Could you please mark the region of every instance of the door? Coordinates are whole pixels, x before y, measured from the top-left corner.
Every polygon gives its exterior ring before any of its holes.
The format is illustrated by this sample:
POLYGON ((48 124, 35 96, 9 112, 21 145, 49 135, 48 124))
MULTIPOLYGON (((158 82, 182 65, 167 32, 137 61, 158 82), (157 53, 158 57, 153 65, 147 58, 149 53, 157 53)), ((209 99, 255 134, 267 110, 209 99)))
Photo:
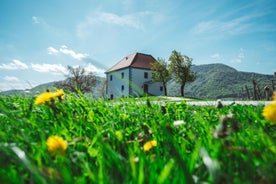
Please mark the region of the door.
POLYGON ((148 84, 144 84, 144 93, 148 94, 148 84))

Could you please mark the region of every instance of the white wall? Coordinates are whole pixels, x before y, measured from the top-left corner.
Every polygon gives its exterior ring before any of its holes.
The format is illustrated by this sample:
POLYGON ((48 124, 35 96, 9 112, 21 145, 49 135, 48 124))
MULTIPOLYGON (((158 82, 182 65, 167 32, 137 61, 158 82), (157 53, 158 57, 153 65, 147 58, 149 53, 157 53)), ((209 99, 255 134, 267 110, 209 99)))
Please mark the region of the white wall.
POLYGON ((155 96, 161 96, 161 95, 163 96, 165 92, 164 89, 164 88, 161 82, 153 82, 155 83, 151 83, 149 86, 149 93, 155 96), (163 87, 163 91, 160 91, 160 87, 163 87))
MULTIPOLYGON (((136 89, 135 90, 137 94, 142 95, 143 95, 144 91, 144 90, 143 86, 145 82, 151 81, 151 71, 147 69, 142 69, 132 68, 132 81, 137 85, 134 85, 136 89), (144 78, 144 73, 147 72, 148 74, 148 78, 144 78)), ((162 95, 164 95, 164 90, 162 91, 160 91, 160 86, 162 86, 162 84, 158 82, 153 82, 155 83, 149 83, 148 86, 148 91, 149 93, 157 96, 162 95)))
MULTIPOLYGON (((125 68, 127 69, 123 69, 116 71, 111 72, 107 74, 107 95, 111 100, 111 95, 113 95, 113 99, 122 97, 126 97, 135 96, 133 97, 142 96, 144 93, 144 83, 147 82, 151 81, 151 71, 147 69, 129 68, 125 68), (144 74, 146 71, 148 74, 148 78, 144 78, 144 74), (122 73, 124 73, 124 77, 122 80, 122 73), (112 80, 109 79, 112 74, 112 80), (122 90, 122 86, 124 86, 124 90, 122 90)), ((150 82, 152 83, 148 83, 148 92, 153 95, 159 96, 160 95, 164 95, 164 88, 161 92, 159 88, 163 85, 159 82, 155 83, 150 82)))
POLYGON ((111 95, 113 95, 113 99, 118 98, 125 96, 123 97, 128 97, 129 95, 129 69, 127 68, 128 69, 124 69, 116 71, 111 72, 107 74, 107 94, 108 98, 111 98, 111 95), (124 73, 124 77, 122 79, 122 73, 124 73), (110 80, 110 76, 112 76, 112 80, 110 80), (124 86, 124 88, 122 91, 122 86, 124 86))
POLYGON ((150 79, 150 75, 149 77, 148 75, 148 79, 145 79, 144 76, 144 72, 148 72, 148 74, 149 76, 150 71, 149 70, 133 68, 131 68, 131 72, 132 86, 132 94, 129 94, 135 96, 139 96, 143 95, 144 91, 143 89, 143 85, 145 81, 149 81, 150 79))

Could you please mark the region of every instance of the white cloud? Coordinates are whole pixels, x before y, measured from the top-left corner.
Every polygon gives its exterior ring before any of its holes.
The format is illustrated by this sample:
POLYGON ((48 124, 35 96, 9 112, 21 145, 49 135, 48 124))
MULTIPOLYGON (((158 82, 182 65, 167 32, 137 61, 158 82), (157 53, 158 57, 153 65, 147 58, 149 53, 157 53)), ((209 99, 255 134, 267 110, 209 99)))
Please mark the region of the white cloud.
POLYGON ((89 63, 88 64, 84 66, 76 65, 75 65, 71 67, 76 68, 80 67, 85 69, 85 74, 87 74, 91 72, 94 73, 100 74, 104 74, 105 70, 101 69, 98 68, 93 65, 94 64, 89 63))
POLYGON ((242 63, 245 57, 244 53, 244 49, 240 48, 239 52, 235 59, 230 60, 231 63, 242 63))
POLYGON ((39 18, 35 16, 32 16, 32 22, 35 24, 39 24, 40 22, 39 18))
POLYGON ((6 81, 13 82, 17 82, 20 80, 16 77, 12 76, 5 76, 4 79, 6 81))
POLYGON ((74 51, 67 48, 67 46, 63 45, 59 50, 60 52, 64 54, 69 55, 75 59, 80 60, 84 59, 85 58, 89 56, 86 54, 81 53, 77 53, 74 51))
POLYGON ((71 56, 73 58, 79 60, 81 60, 88 57, 89 56, 88 54, 78 53, 73 50, 67 49, 69 48, 65 45, 63 45, 58 49, 60 50, 55 49, 54 47, 50 46, 47 48, 48 54, 52 55, 56 55, 56 54, 60 53, 71 56))
POLYGON ((252 30, 253 25, 250 21, 252 17, 253 16, 245 16, 227 21, 220 21, 214 20, 202 22, 198 23, 193 29, 193 32, 197 34, 211 33, 213 34, 220 33, 237 34, 244 33, 248 31, 254 31, 255 29, 252 30))
POLYGON ((224 35, 221 33, 234 34, 239 34, 257 32, 274 32, 276 31, 276 27, 274 24, 270 24, 258 22, 258 18, 263 18, 263 16, 267 16, 267 14, 263 12, 259 13, 254 12, 256 13, 247 13, 247 15, 238 17, 233 19, 225 20, 211 20, 199 22, 192 30, 195 34, 211 34, 218 35, 216 34, 224 35))
POLYGON ((90 63, 86 66, 85 65, 85 69, 88 73, 89 72, 100 74, 104 74, 105 70, 101 69, 100 69, 96 67, 90 63))
POLYGON ((28 66, 24 63, 18 60, 14 59, 13 62, 6 64, 2 64, 0 65, 0 69, 13 70, 22 69, 20 70, 28 69, 28 66))
POLYGON ((51 47, 51 46, 47 48, 48 54, 53 55, 57 54, 60 52, 58 50, 53 47, 51 47))
POLYGON ((239 53, 238 56, 239 59, 244 59, 245 55, 244 57, 244 50, 241 48, 239 53))
POLYGON ((67 69, 65 67, 60 64, 47 64, 43 63, 45 64, 31 64, 32 69, 38 72, 46 73, 46 72, 50 73, 54 75, 62 75, 67 74, 67 69))
POLYGON ((117 25, 117 26, 133 28, 139 30, 144 30, 144 23, 150 20, 153 22, 151 23, 156 23, 160 22, 161 18, 160 18, 159 14, 154 13, 147 11, 143 11, 145 12, 139 12, 131 14, 121 15, 116 14, 107 12, 97 12, 87 17, 84 21, 80 22, 77 26, 77 36, 82 37, 82 38, 89 34, 93 28, 94 25, 98 26, 101 25, 117 25))
POLYGON ((241 63, 243 61, 241 59, 237 58, 230 60, 231 63, 241 63))
POLYGON ((220 60, 223 59, 221 55, 218 53, 214 53, 216 54, 211 55, 211 58, 216 60, 220 60))
POLYGON ((19 90, 23 90, 31 88, 30 84, 26 83, 27 82, 14 81, 12 82, 8 81, 6 82, 0 82, 0 91, 15 90, 13 89, 19 90))
POLYGON ((142 24, 137 18, 137 16, 131 15, 126 15, 120 16, 115 14, 102 12, 97 15, 98 18, 95 20, 97 21, 105 23, 113 24, 122 26, 126 26, 138 29, 140 29, 142 28, 142 24))

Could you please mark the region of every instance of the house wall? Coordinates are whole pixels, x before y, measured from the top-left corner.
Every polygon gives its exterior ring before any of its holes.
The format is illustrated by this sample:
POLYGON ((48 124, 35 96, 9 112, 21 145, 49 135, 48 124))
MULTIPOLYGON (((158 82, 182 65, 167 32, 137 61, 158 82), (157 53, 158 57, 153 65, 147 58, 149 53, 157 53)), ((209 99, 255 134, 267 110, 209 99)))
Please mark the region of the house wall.
POLYGON ((129 67, 130 68, 127 68, 111 72, 107 74, 107 95, 109 99, 114 99, 124 97, 133 97, 142 96, 144 93, 144 87, 145 81, 148 86, 148 93, 154 95, 158 96, 160 95, 164 95, 164 90, 160 92, 160 86, 161 88, 162 84, 158 82, 151 82, 151 71, 148 69, 141 69, 129 67), (147 73, 147 78, 145 78, 145 73, 147 73), (112 75, 112 81, 110 78, 112 75), (123 79, 122 76, 122 72, 123 74, 123 79), (122 88, 123 85, 123 90, 122 88))
POLYGON ((113 99, 123 97, 128 97, 129 95, 129 69, 127 68, 125 69, 123 69, 111 72, 107 74, 107 95, 109 99, 113 99), (112 79, 111 81, 111 77, 112 75, 112 79))
POLYGON ((135 97, 143 95, 144 92, 143 87, 143 83, 146 81, 150 80, 149 78, 147 79, 144 78, 144 72, 146 72, 150 73, 149 70, 144 69, 130 68, 130 81, 131 79, 130 88, 130 96, 134 96, 135 97))
POLYGON ((150 86, 149 89, 149 93, 155 96, 159 96, 164 95, 164 89, 162 83, 160 82, 156 82, 152 83, 148 86, 150 86), (163 88, 161 91, 160 88, 161 87, 163 88))
POLYGON ((160 91, 160 86, 162 86, 162 84, 158 82, 151 82, 150 84, 151 78, 151 72, 149 69, 145 69, 131 68, 130 71, 131 76, 130 77, 132 78, 132 82, 134 83, 132 86, 133 90, 130 93, 131 96, 140 96, 144 94, 144 83, 149 81, 148 85, 148 93, 154 95, 158 96, 164 94, 164 90, 162 91, 160 91), (145 76, 145 72, 147 72, 148 77, 146 79, 145 76))

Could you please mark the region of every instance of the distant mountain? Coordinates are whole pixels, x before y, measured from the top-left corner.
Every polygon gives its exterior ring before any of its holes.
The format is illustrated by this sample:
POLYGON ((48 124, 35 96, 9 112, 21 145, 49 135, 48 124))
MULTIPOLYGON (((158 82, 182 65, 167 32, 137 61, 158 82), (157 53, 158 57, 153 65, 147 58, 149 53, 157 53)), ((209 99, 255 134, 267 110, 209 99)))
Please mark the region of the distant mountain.
MULTIPOLYGON (((248 89, 250 97, 253 98, 253 79, 257 82, 257 87, 262 95, 264 96, 264 87, 267 85, 272 86, 272 80, 275 80, 275 86, 276 84, 276 77, 272 75, 267 75, 249 72, 242 72, 223 64, 207 64, 205 65, 194 65, 190 68, 197 74, 197 79, 191 83, 187 83, 184 89, 185 96, 197 98, 208 98, 212 99, 225 98, 240 98, 247 99, 247 93, 245 87, 246 85, 248 89)), ((11 95, 14 94, 35 94, 43 92, 47 89, 53 90, 54 81, 49 83, 42 84, 31 89, 27 90, 11 90, 0 93, 1 94, 11 95)), ((171 80, 168 84, 168 96, 180 96, 180 85, 171 80)), ((104 78, 102 77, 97 77, 97 82, 95 87, 93 88, 92 95, 95 98, 102 97, 101 90, 102 82, 104 78)))
POLYGON ((1 91, 0 94, 3 95, 10 95, 23 94, 27 94, 28 92, 28 90, 16 90, 12 89, 14 90, 1 91))
MULTIPOLYGON (((209 98, 213 99, 224 98, 247 98, 247 93, 245 89, 245 85, 249 89, 250 97, 253 97, 253 79, 257 82, 257 87, 263 96, 264 91, 264 87, 267 85, 272 86, 272 80, 276 79, 273 75, 267 75, 248 72, 242 72, 223 64, 207 64, 205 65, 193 65, 191 68, 192 71, 196 72, 197 78, 193 83, 187 83, 184 89, 185 96, 193 97, 198 98, 209 98)), ((168 83, 168 91, 169 95, 174 96, 180 96, 180 86, 173 81, 168 83)))
MULTIPOLYGON (((38 94, 44 92, 48 89, 51 91, 55 91, 56 87, 55 89, 54 84, 56 82, 48 82, 50 83, 41 84, 37 86, 30 89, 24 90, 11 90, 0 92, 0 94, 5 95, 19 95, 17 94, 24 95, 31 95, 38 94)), ((105 78, 101 77, 98 77, 97 75, 96 80, 97 78, 96 85, 92 90, 92 96, 96 98, 102 97, 102 95, 100 91, 100 88, 102 84, 103 79, 105 78)))
POLYGON ((55 89, 54 87, 54 83, 56 82, 48 82, 50 83, 45 83, 37 86, 29 90, 31 93, 41 93, 46 91, 47 89, 51 91, 55 89))
POLYGON ((30 89, 22 90, 9 90, 1 92, 0 93, 0 94, 5 95, 12 95, 21 94, 26 95, 30 94, 41 93, 45 91, 47 90, 45 89, 53 90, 54 88, 53 86, 54 82, 51 82, 43 84, 37 86, 30 89))

